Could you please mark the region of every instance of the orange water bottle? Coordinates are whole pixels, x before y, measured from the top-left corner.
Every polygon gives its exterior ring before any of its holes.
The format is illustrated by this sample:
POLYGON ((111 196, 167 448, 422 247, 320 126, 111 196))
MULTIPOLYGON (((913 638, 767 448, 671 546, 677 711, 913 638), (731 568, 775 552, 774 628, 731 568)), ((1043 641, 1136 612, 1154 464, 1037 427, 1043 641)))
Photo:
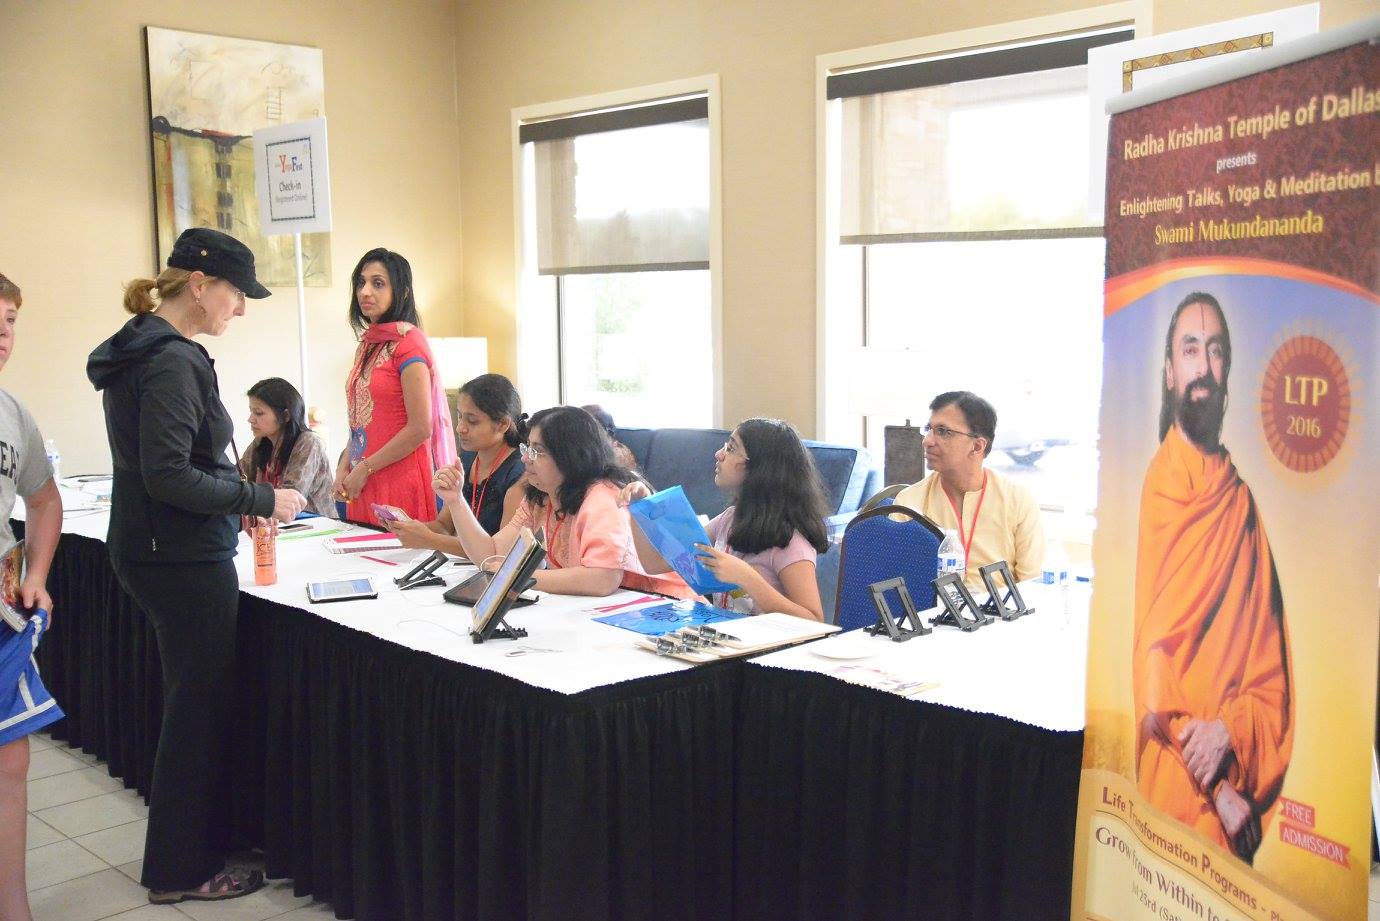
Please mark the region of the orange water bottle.
POLYGON ((277 580, 276 565, 276 549, 277 521, 271 518, 256 518, 252 531, 253 548, 254 552, 255 583, 262 586, 275 584, 277 580))

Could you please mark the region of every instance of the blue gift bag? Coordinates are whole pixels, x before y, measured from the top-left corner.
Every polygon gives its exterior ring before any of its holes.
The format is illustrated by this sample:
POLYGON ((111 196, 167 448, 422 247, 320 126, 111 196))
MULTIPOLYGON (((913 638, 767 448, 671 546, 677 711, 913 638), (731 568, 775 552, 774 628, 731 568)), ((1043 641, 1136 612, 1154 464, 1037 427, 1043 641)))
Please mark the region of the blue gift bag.
POLYGON ((710 545, 710 540, 688 500, 682 487, 677 485, 633 503, 629 507, 629 512, 652 544, 662 556, 693 590, 706 596, 716 592, 730 592, 738 588, 736 584, 720 581, 704 566, 695 550, 696 544, 710 545))

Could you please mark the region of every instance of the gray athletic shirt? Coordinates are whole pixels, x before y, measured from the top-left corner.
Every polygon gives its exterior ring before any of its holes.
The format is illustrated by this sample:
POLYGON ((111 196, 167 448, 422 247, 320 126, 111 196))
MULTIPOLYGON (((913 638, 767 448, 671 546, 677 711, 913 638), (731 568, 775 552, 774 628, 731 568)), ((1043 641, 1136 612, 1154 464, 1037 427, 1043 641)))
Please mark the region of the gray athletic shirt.
POLYGON ((26 497, 37 493, 53 475, 53 470, 47 458, 41 433, 29 412, 7 391, 0 389, 0 549, 10 547, 15 540, 10 524, 10 518, 17 496, 26 497))

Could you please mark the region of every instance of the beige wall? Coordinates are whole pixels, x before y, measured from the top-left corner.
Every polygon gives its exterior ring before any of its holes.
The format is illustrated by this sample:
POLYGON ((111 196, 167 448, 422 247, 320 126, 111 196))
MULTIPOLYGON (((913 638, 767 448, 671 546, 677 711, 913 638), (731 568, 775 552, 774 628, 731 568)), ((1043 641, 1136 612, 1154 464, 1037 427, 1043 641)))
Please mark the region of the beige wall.
MULTIPOLYGON (((84 380, 85 355, 126 318, 118 305, 121 282, 153 270, 153 229, 141 26, 150 25, 317 46, 324 50, 336 227, 332 241, 333 287, 307 289, 312 399, 325 410, 337 448, 345 430, 342 386, 353 345, 344 320, 347 271, 366 248, 388 244, 413 260, 425 320, 432 335, 488 335, 495 370, 515 369, 512 179, 509 123, 511 108, 709 73, 722 76, 725 415, 729 422, 757 412, 781 416, 814 429, 815 232, 814 61, 817 54, 1078 8, 1075 0, 1032 0, 940 5, 909 0, 761 2, 542 2, 418 0, 178 2, 174 0, 0 3, 0 93, 5 131, 0 144, 0 268, 26 290, 18 347, 0 382, 31 406, 46 434, 58 440, 67 473, 107 469, 108 457, 98 396, 84 380)), ((207 343, 218 359, 223 395, 237 420, 245 413, 241 394, 253 380, 276 373, 297 380, 295 292, 289 288, 258 304, 221 339, 207 343)), ((1159 31, 1276 8, 1280 0, 1230 0, 1212 7, 1187 0, 1156 0, 1155 27, 1159 31)), ((1375 0, 1324 0, 1323 26, 1336 26, 1376 11, 1375 0)))
MULTIPOLYGON (((344 445, 344 379, 354 347, 345 318, 349 272, 361 253, 378 244, 394 248, 411 259, 427 329, 435 335, 459 335, 461 276, 455 73, 456 6, 453 0, 362 0, 346 4, 332 0, 239 0, 213 3, 166 0, 46 0, 40 3, 0 2, 0 108, 5 128, 0 144, 0 268, 25 290, 16 354, 0 376, 0 385, 20 396, 62 450, 64 474, 110 469, 100 400, 83 373, 88 352, 128 318, 120 306, 121 283, 155 269, 144 52, 141 26, 148 25, 315 46, 324 50, 326 110, 330 125, 334 223, 332 288, 308 288, 311 396, 326 411, 335 447, 344 445)), ((256 379, 277 374, 297 382, 296 289, 286 288, 257 303, 220 340, 203 340, 216 357, 223 397, 235 420, 248 415, 242 394, 256 379)), ((237 436, 244 445, 248 428, 241 422, 237 436)))
MULTIPOLYGON (((711 73, 721 77, 722 131, 724 414, 727 425, 757 413, 785 417, 809 434, 815 429, 815 57, 820 54, 1066 11, 1097 4, 1067 0, 988 0, 976 3, 942 3, 893 0, 853 3, 828 0, 626 2, 622 0, 591 0, 581 3, 461 0, 459 25, 460 177, 464 219, 465 334, 488 336, 495 370, 515 371, 515 271, 510 109, 711 73)), ((1213 5, 1187 0, 1155 0, 1154 31, 1161 32, 1292 5, 1281 0, 1227 0, 1213 5)), ((1324 29, 1377 12, 1376 0, 1323 0, 1324 29)))

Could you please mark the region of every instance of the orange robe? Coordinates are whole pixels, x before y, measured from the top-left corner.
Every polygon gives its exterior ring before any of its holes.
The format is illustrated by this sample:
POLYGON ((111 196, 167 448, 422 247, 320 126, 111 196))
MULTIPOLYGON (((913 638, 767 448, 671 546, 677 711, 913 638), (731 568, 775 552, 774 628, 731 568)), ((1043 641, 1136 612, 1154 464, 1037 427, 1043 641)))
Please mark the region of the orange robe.
POLYGON ((1267 538, 1252 496, 1225 451, 1206 456, 1171 427, 1147 471, 1141 501, 1136 579, 1133 687, 1137 724, 1137 783, 1151 805, 1231 850, 1209 792, 1198 792, 1183 759, 1179 734, 1189 719, 1224 721, 1235 757, 1224 778, 1254 805, 1264 831, 1289 763, 1293 735, 1292 672, 1282 598, 1267 538), (1146 729, 1147 716, 1157 719, 1169 741, 1146 729))

